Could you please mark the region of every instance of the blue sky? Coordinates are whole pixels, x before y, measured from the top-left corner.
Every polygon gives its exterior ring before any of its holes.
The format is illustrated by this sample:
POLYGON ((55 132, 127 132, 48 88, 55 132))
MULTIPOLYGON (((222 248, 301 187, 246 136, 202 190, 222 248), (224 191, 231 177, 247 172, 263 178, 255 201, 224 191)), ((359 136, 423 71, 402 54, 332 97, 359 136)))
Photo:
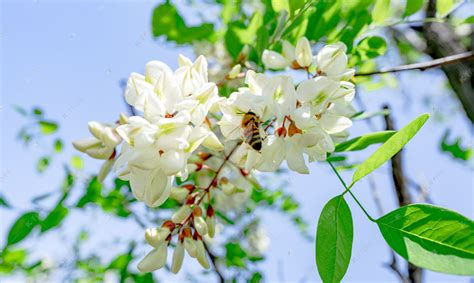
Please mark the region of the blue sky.
MULTIPOLYGON (((75 139, 88 136, 86 124, 89 120, 115 121, 119 112, 126 111, 118 81, 134 72, 142 72, 146 62, 157 58, 176 68, 178 53, 194 56, 190 49, 182 48, 152 38, 150 27, 152 9, 157 4, 153 1, 7 1, 1 2, 1 126, 0 130, 1 140, 0 186, 2 192, 16 208, 12 211, 1 210, 0 239, 4 239, 11 222, 19 212, 31 209, 29 205, 31 197, 56 189, 62 176, 61 163, 67 161, 73 151, 69 143, 75 139), (39 141, 27 149, 15 137, 24 120, 11 107, 19 104, 27 109, 35 105, 41 106, 50 118, 57 120, 61 125, 60 133, 67 143, 65 156, 55 160, 53 166, 43 176, 36 173, 34 163, 49 146, 51 141, 39 141)), ((442 73, 436 69, 422 73, 412 72, 397 76, 398 88, 385 88, 370 92, 362 90, 358 93, 369 110, 379 110, 382 102, 388 102, 397 114, 396 124, 400 127, 424 112, 432 113, 432 118, 404 151, 406 170, 411 178, 426 185, 435 204, 449 208, 472 218, 474 214, 473 174, 472 169, 439 152, 439 141, 446 128, 451 128, 454 136, 462 136, 465 144, 472 147, 472 134, 469 123, 448 90, 442 73)), ((267 281, 293 281, 318 282, 319 278, 315 269, 313 243, 303 239, 288 221, 273 213, 263 213, 264 225, 271 239, 271 245, 267 253, 268 260, 262 265, 267 281)), ((75 211, 65 224, 65 232, 48 235, 37 242, 29 241, 25 244, 37 256, 48 254, 54 258, 62 258, 73 253, 58 246, 57 241, 71 240, 83 225, 89 225, 92 235, 87 249, 124 247, 120 241, 111 245, 110 236, 119 235, 140 240, 143 234, 140 228, 130 221, 125 223, 90 209, 84 215, 75 211)), ((367 220, 358 207, 349 199, 355 223, 353 255, 345 280, 352 282, 371 280, 393 282, 397 279, 382 263, 390 261, 388 249, 375 225, 367 220)), ((311 175, 288 174, 282 177, 289 181, 287 191, 293 192, 302 205, 301 212, 310 224, 310 231, 314 231, 320 211, 326 202, 343 189, 326 164, 311 164, 311 175)), ((389 178, 389 168, 381 167, 373 175, 386 212, 395 208, 396 202, 389 178)), ((364 180, 353 189, 372 215, 377 215, 368 182, 364 180)), ((468 278, 426 272, 426 279, 430 281, 445 281, 467 282, 468 278)), ((389 50, 389 54, 380 61, 381 66, 392 66, 400 63, 395 50, 389 50)), ((356 122, 351 132, 354 136, 370 131, 364 122, 356 122)), ((99 163, 86 158, 86 171, 93 172, 98 168, 99 163)), ((369 155, 373 148, 350 156, 355 160, 361 160, 369 155)), ((184 263, 190 272, 197 270, 195 264, 189 260, 184 263)), ((377 129, 382 128, 379 118, 373 121, 377 129)), ((344 173, 343 177, 350 180, 350 173, 344 173)))

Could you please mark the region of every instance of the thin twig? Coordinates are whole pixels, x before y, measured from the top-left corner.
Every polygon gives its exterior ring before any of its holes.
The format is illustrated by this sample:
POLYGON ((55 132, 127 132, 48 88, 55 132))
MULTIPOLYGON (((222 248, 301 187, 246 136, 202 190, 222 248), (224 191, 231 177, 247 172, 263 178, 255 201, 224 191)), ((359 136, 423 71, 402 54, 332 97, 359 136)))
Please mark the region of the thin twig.
MULTIPOLYGON (((406 178, 404 172, 402 156, 403 151, 401 149, 396 155, 391 158, 391 164, 392 178, 398 201, 400 207, 413 203, 411 197, 408 191, 406 178)), ((422 281, 423 271, 424 270, 408 262, 408 282, 418 283, 422 281)), ((384 116, 386 126, 386 130, 396 130, 392 119, 389 113, 389 115, 384 116)), ((384 106, 384 110, 389 110, 389 106, 384 106)))
MULTIPOLYGON (((374 179, 373 176, 369 176, 369 184, 374 201, 378 212, 380 216, 384 215, 384 210, 381 199, 380 198, 376 184, 374 179)), ((389 250, 391 257, 391 261, 392 262, 384 264, 388 267, 398 276, 401 282, 405 283, 407 282, 407 278, 406 277, 400 269, 397 263, 397 258, 393 250, 389 248, 389 250)))
POLYGON ((474 52, 470 51, 469 52, 465 52, 454 55, 444 57, 430 61, 426 62, 403 65, 391 68, 384 69, 376 71, 364 73, 356 73, 355 76, 368 76, 382 74, 399 72, 403 71, 416 70, 424 71, 424 70, 457 63, 462 62, 474 60, 474 52))
POLYGON ((217 256, 211 252, 207 244, 203 240, 203 244, 206 251, 214 267, 215 273, 218 275, 220 283, 224 283, 225 282, 225 278, 220 270, 220 269, 217 263, 217 256))

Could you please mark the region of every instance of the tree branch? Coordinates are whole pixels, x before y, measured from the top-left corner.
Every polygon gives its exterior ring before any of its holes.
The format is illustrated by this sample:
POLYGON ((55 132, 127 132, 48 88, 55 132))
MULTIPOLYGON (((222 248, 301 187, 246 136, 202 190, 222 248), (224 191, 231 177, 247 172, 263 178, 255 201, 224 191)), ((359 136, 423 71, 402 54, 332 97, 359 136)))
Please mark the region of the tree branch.
POLYGON ((217 263, 217 256, 212 253, 209 248, 205 241, 203 241, 204 247, 214 267, 215 273, 217 274, 220 283, 224 283, 225 281, 225 279, 222 273, 221 272, 219 267, 217 263))
MULTIPOLYGON (((402 154, 403 151, 401 150, 391 159, 391 163, 392 177, 399 205, 401 207, 412 203, 411 197, 408 191, 403 165, 402 154)), ((420 283, 422 280, 423 269, 420 268, 408 262, 408 282, 420 283)), ((384 116, 386 126, 386 130, 395 130, 394 123, 389 113, 388 115, 384 116)), ((384 110, 389 110, 389 106, 383 106, 384 110)))
POLYGON ((397 67, 389 68, 371 72, 363 73, 356 73, 355 76, 367 76, 405 71, 414 70, 418 70, 423 71, 427 69, 434 68, 447 65, 474 60, 474 52, 470 51, 454 55, 452 55, 436 59, 431 61, 398 66, 397 67))

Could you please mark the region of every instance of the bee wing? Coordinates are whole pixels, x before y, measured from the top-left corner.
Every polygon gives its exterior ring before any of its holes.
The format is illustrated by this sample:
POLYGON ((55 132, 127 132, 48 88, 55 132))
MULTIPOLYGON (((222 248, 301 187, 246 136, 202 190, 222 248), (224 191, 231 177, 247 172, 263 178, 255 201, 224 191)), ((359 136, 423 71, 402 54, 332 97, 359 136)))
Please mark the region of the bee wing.
POLYGON ((249 123, 243 130, 243 135, 246 143, 251 144, 252 141, 254 136, 254 130, 256 127, 254 123, 249 123))
POLYGON ((227 134, 227 136, 228 136, 232 137, 235 133, 241 129, 241 126, 238 126, 236 127, 227 134))

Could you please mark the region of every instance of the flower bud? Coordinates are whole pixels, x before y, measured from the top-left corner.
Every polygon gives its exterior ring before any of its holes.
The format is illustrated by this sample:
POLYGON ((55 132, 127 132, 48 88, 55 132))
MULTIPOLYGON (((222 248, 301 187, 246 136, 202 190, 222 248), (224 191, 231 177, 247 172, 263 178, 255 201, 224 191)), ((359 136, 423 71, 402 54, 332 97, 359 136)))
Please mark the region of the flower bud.
POLYGON ((163 243, 170 234, 170 229, 163 227, 159 227, 161 228, 150 228, 146 229, 145 234, 145 238, 148 243, 149 244, 154 247, 158 247, 159 245, 163 243))
POLYGON ((203 151, 199 152, 198 151, 198 155, 201 160, 204 161, 208 160, 211 156, 212 158, 212 154, 205 152, 201 152, 203 151))
POLYGON ((192 211, 190 206, 188 205, 183 205, 172 215, 171 220, 175 223, 180 223, 184 221, 190 215, 192 211))
POLYGON ((295 55, 297 63, 302 67, 307 67, 311 65, 312 61, 312 57, 313 57, 310 43, 306 37, 302 37, 298 42, 295 49, 295 55))
POLYGON ((288 64, 285 58, 280 54, 274 51, 266 50, 264 50, 262 56, 262 61, 267 68, 272 69, 282 69, 288 66, 288 64))
POLYGON ((178 188, 173 188, 170 193, 170 198, 171 198, 181 203, 184 202, 184 201, 189 194, 189 190, 185 189, 187 188, 180 187, 178 188))
POLYGON ((207 254, 203 243, 201 239, 199 238, 195 241, 196 253, 196 257, 198 261, 205 269, 209 269, 209 263, 207 258, 207 254))
POLYGON ((347 70, 347 65, 348 59, 346 53, 346 45, 340 43, 333 44, 327 45, 320 50, 316 57, 317 65, 317 70, 325 74, 331 76, 340 76, 349 77, 353 74, 353 70, 347 70), (347 74, 343 74, 347 71, 350 72, 347 74))
POLYGON ((101 141, 95 138, 87 138, 83 139, 77 140, 72 143, 75 149, 82 152, 86 152, 87 150, 101 145, 101 141))
POLYGON ((229 79, 233 79, 237 78, 241 71, 241 66, 242 65, 238 64, 234 66, 233 67, 229 73, 228 76, 229 79))
POLYGON ((168 242, 166 241, 167 242, 162 242, 159 246, 154 249, 149 253, 138 263, 137 267, 140 272, 151 272, 161 268, 166 264, 168 242))
POLYGON ((125 113, 121 112, 119 117, 119 121, 120 125, 128 124, 129 120, 125 113))
POLYGON ((282 40, 282 53, 288 62, 292 62, 295 61, 295 48, 292 44, 285 40, 282 40))
POLYGON ((193 238, 191 233, 191 229, 189 227, 185 227, 182 232, 184 236, 183 243, 184 243, 184 247, 189 255, 194 258, 196 257, 196 247, 195 242, 193 238))
POLYGON ((102 135, 103 135, 105 130, 105 126, 101 123, 94 121, 90 121, 89 123, 88 121, 88 126, 89 130, 92 134, 92 135, 98 139, 101 139, 102 135))
POLYGON ((177 274, 179 271, 182 265, 184 256, 184 245, 182 241, 178 240, 178 242, 175 248, 173 255, 172 263, 171 268, 171 272, 174 272, 172 273, 177 274))
POLYGON ((207 225, 205 221, 202 216, 202 211, 200 207, 195 207, 193 213, 193 220, 194 226, 196 230, 200 235, 204 235, 207 234, 208 230, 207 225))
POLYGON ((223 191, 226 195, 231 195, 235 193, 236 189, 236 188, 233 184, 229 182, 227 178, 223 177, 222 179, 221 177, 220 184, 223 191))
POLYGON ((105 179, 113 166, 115 162, 115 160, 114 158, 110 158, 106 160, 101 167, 101 168, 97 177, 97 180, 102 183, 105 179))
POLYGON ((206 222, 208 230, 208 234, 210 238, 214 237, 215 233, 215 223, 214 210, 211 205, 209 205, 206 212, 206 222))
POLYGON ((83 151, 91 157, 97 159, 103 159, 101 160, 109 159, 110 157, 113 153, 115 149, 113 148, 115 147, 108 147, 100 145, 93 147, 83 151))
POLYGON ((286 128, 282 127, 279 127, 276 131, 276 135, 280 137, 286 137, 287 132, 286 128))
POLYGON ((116 133, 115 129, 113 129, 110 127, 105 127, 104 130, 102 138, 103 143, 107 146, 114 147, 119 144, 120 144, 122 140, 120 136, 116 133))

